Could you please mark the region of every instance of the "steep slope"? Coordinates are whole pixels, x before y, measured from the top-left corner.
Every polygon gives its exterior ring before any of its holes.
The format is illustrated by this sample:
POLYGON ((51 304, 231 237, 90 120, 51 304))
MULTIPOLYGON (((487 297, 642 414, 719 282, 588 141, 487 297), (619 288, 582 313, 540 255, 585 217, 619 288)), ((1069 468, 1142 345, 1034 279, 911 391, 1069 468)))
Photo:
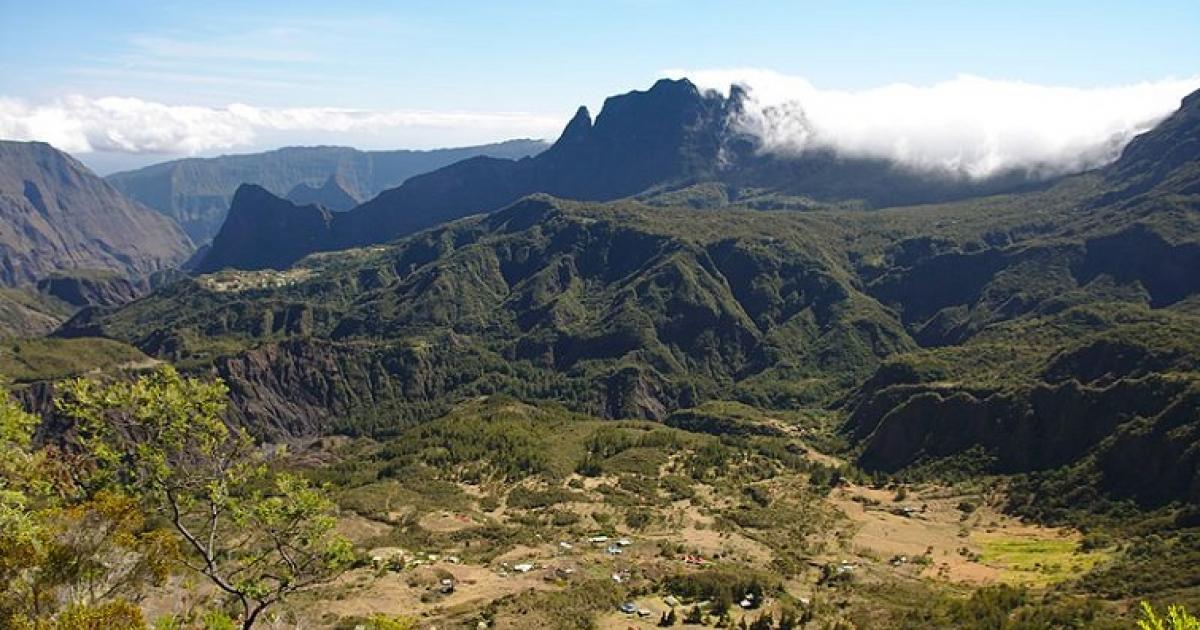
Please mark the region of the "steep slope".
POLYGON ((843 239, 841 229, 824 218, 736 211, 697 216, 689 210, 649 208, 635 203, 591 205, 533 196, 491 216, 462 220, 380 248, 317 256, 288 271, 227 272, 177 284, 116 312, 86 311, 65 327, 63 334, 108 336, 125 340, 155 356, 188 365, 211 366, 229 381, 246 419, 256 426, 291 432, 325 431, 335 418, 358 429, 410 418, 423 408, 474 393, 506 390, 533 397, 557 399, 599 415, 661 417, 673 409, 722 394, 777 403, 819 400, 861 378, 885 355, 914 346, 897 322, 857 289, 844 255, 824 243, 843 239))
POLYGON ((1155 507, 1171 501, 1200 501, 1200 336, 1200 190, 1194 187, 1200 151, 1194 140, 1200 125, 1200 100, 1191 95, 1176 114, 1132 143, 1117 163, 1088 178, 1095 191, 1066 206, 1056 221, 1048 205, 1035 237, 1012 242, 1012 231, 989 235, 1002 246, 968 251, 934 239, 899 244, 891 250, 892 269, 875 277, 866 290, 895 308, 917 340, 935 348, 891 358, 848 399, 847 431, 860 445, 862 466, 889 471, 911 469, 1035 473, 1023 511, 1051 519, 1083 504, 1099 510, 1101 496, 1155 507))
MULTIPOLYGON (((384 242, 453 219, 498 209, 526 195, 541 192, 569 199, 604 201, 631 196, 645 191, 712 181, 724 182, 738 190, 745 188, 806 197, 824 203, 852 201, 873 206, 934 201, 1014 189, 1031 183, 1019 172, 979 181, 912 172, 880 160, 849 158, 817 150, 794 158, 762 154, 755 140, 729 127, 745 95, 735 89, 729 98, 699 91, 689 80, 660 80, 649 89, 608 98, 594 123, 585 107, 579 109, 554 145, 536 156, 518 161, 483 157, 469 159, 411 179, 351 211, 337 215, 327 225, 303 238, 314 246, 308 251, 327 251, 384 242)), ((249 243, 271 250, 272 227, 255 222, 256 206, 234 205, 229 214, 240 214, 235 228, 224 226, 199 269, 209 271, 230 267, 256 269, 272 265, 245 252, 249 243)))
POLYGON ((69 318, 73 311, 70 306, 57 300, 37 293, 27 288, 0 288, 0 338, 30 337, 48 334, 69 318))
POLYGON ((483 155, 504 158, 519 158, 545 150, 546 144, 535 140, 513 140, 494 144, 427 151, 360 151, 347 147, 290 147, 262 153, 176 160, 131 171, 108 175, 108 181, 128 196, 176 220, 197 244, 205 243, 215 235, 223 222, 237 187, 244 183, 258 184, 277 195, 284 195, 298 186, 320 186, 332 176, 337 176, 350 195, 359 200, 372 197, 382 191, 399 185, 409 178, 467 158, 483 155))
POLYGON ((46 144, 0 141, 0 284, 12 286, 32 283, 57 271, 84 269, 105 270, 133 277, 143 277, 160 270, 172 268, 184 260, 193 248, 190 240, 172 221, 147 208, 129 200, 74 159, 46 144))
POLYGON ((349 210, 358 205, 362 202, 348 191, 348 187, 337 173, 331 175, 320 187, 313 187, 303 182, 298 184, 287 193, 286 199, 298 205, 318 204, 330 210, 340 212, 349 210))

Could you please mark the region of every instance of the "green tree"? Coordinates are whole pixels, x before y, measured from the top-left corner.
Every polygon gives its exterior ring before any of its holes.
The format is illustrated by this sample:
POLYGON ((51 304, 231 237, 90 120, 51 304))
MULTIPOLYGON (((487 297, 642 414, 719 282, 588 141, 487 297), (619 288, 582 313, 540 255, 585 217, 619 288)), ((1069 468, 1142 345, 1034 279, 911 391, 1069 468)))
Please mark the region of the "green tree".
POLYGON ((1139 630, 1200 630, 1200 619, 1189 613, 1184 607, 1174 605, 1168 606, 1166 618, 1159 617, 1151 605, 1143 600, 1141 604, 1142 617, 1137 623, 1139 630))
POLYGON ((84 483, 124 488, 144 498, 150 508, 165 517, 182 540, 182 563, 207 577, 228 596, 239 613, 242 628, 251 628, 263 611, 297 591, 333 579, 346 569, 353 556, 349 542, 334 533, 335 507, 322 491, 296 475, 270 472, 264 453, 243 429, 232 429, 223 420, 228 394, 223 382, 181 377, 172 367, 165 367, 136 380, 103 384, 84 378, 68 383, 58 409, 76 421, 80 442, 98 463, 84 483))
POLYGON ((92 627, 132 627, 130 620, 141 616, 129 599, 137 599, 146 583, 162 583, 167 576, 174 551, 173 541, 164 531, 147 528, 139 505, 127 495, 110 491, 89 493, 73 481, 72 471, 81 469, 83 462, 53 447, 34 448, 32 433, 39 419, 23 411, 0 387, 0 626, 20 628, 44 627, 73 628, 96 622, 92 627))

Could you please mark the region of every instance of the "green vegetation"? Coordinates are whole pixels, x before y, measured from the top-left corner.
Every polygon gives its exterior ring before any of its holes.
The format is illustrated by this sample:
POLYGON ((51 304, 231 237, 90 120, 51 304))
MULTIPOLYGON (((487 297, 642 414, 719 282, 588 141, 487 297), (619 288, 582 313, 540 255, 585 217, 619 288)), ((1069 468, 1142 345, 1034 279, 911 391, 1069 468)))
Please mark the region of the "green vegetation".
POLYGON ((153 362, 138 350, 123 343, 112 340, 97 338, 61 339, 49 338, 13 339, 0 344, 0 376, 16 384, 58 380, 91 372, 112 372, 124 367, 143 368, 153 362))
POLYGON ((85 462, 59 449, 35 446, 31 437, 38 419, 22 411, 0 390, 0 626, 16 628, 45 628, 135 627, 141 623, 141 611, 130 603, 146 585, 163 583, 176 556, 175 540, 166 532, 151 525, 136 499, 117 488, 82 483, 78 476, 85 462))
POLYGON ((19 289, 0 287, 0 338, 34 336, 48 333, 68 318, 73 310, 71 306, 58 300, 27 289, 19 289))
POLYGON ((1011 583, 1029 585, 1045 585, 1075 578, 1090 571, 1105 561, 1107 554, 1101 551, 1083 552, 1075 541, 1066 540, 1025 539, 984 534, 980 541, 984 547, 979 561, 1007 568, 1001 579, 1011 583))
MULTIPOLYGON (((176 620, 252 623, 265 608, 342 627, 393 627, 415 618, 446 626, 585 627, 622 615, 733 626, 1044 628, 1130 628, 1133 601, 1200 606, 1200 274, 1200 234, 1195 165, 1173 163, 1130 173, 1125 160, 1111 168, 1049 183, 1040 190, 940 204, 868 211, 749 184, 673 182, 626 201, 583 203, 536 195, 490 215, 462 219, 383 245, 309 256, 290 269, 186 277, 122 308, 82 310, 56 337, 0 344, 0 370, 28 401, 52 390, 68 394, 34 443, 34 421, 6 406, 4 460, 1 610, 13 624, 108 618, 139 626, 129 602, 171 575, 159 563, 181 558, 216 586, 221 610, 192 610, 176 620), (60 572, 42 570, 65 553, 80 558, 125 554, 126 564, 80 563, 60 572), (120 585, 101 599, 71 595, 98 582, 120 585), (141 378, 124 367, 153 361, 175 365, 141 378), (52 387, 51 381, 82 375, 103 380, 52 387), (83 530, 116 533, 87 545, 83 530), (363 600, 393 606, 379 616, 363 600), (229 390, 206 382, 215 373, 229 390)), ((1188 618, 1181 607, 1160 618, 1147 606, 1141 627, 1164 628, 1188 618)), ((42 307, 26 294, 0 294, 0 322, 7 321, 4 298, 28 312, 42 307)))
POLYGON ((352 559, 349 543, 334 533, 333 505, 304 479, 288 474, 271 475, 245 431, 231 430, 222 419, 227 394, 223 384, 181 378, 173 368, 167 367, 133 381, 103 385, 81 378, 70 383, 58 408, 77 423, 82 447, 94 458, 94 466, 83 479, 84 486, 121 488, 145 500, 147 511, 163 515, 180 539, 185 565, 203 574, 236 604, 243 629, 251 628, 261 613, 291 593, 335 578, 352 559))
POLYGON ((1168 607, 1167 614, 1165 618, 1159 616, 1150 604, 1143 601, 1141 605, 1142 617, 1138 622, 1138 629, 1143 630, 1200 630, 1200 620, 1187 612, 1186 608, 1172 605, 1168 607))

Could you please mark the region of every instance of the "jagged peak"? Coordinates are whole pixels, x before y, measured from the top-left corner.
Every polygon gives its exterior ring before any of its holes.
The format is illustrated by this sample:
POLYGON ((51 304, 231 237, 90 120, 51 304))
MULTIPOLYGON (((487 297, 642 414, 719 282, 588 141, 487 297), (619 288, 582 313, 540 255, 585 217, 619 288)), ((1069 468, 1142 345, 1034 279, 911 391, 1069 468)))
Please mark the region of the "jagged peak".
POLYGON ((656 81, 647 92, 654 93, 681 91, 695 94, 699 94, 699 90, 695 84, 685 77, 682 77, 678 79, 662 78, 656 81))
POLYGON ((588 109, 586 106, 580 106, 572 118, 566 126, 555 145, 571 144, 580 142, 589 135, 592 128, 593 122, 588 109))

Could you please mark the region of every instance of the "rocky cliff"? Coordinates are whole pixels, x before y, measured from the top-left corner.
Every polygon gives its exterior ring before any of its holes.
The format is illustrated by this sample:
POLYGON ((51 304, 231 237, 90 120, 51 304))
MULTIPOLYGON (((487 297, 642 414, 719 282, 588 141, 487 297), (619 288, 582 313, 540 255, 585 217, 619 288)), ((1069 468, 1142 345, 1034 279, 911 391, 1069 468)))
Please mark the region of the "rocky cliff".
POLYGON ((140 278, 180 264, 193 249, 190 240, 171 220, 128 199, 77 161, 47 144, 0 141, 0 284, 11 286, 31 284, 56 272, 76 270, 105 270, 129 277, 140 278))

